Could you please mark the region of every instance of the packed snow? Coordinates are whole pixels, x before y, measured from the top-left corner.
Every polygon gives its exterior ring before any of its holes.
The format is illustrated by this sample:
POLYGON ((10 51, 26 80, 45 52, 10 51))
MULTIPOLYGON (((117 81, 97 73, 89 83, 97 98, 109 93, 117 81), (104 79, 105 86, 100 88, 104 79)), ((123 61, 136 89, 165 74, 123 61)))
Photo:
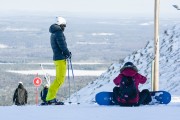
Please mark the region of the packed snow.
POLYGON ((150 106, 130 107, 109 106, 101 106, 94 104, 86 104, 74 105, 54 106, 35 106, 37 105, 29 106, 7 106, 5 107, 1 106, 0 109, 1 116, 1 120, 115 120, 119 119, 126 120, 173 120, 179 120, 180 103, 172 103, 168 105, 156 105, 150 106))

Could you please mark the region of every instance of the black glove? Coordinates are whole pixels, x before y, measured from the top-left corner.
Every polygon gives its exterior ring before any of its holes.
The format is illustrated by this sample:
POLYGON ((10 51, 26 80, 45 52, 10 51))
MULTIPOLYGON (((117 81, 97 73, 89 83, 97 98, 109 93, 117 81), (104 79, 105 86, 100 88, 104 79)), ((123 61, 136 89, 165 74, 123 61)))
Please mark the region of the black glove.
POLYGON ((71 59, 72 55, 72 53, 70 51, 68 55, 65 55, 66 59, 69 59, 67 58, 71 59))

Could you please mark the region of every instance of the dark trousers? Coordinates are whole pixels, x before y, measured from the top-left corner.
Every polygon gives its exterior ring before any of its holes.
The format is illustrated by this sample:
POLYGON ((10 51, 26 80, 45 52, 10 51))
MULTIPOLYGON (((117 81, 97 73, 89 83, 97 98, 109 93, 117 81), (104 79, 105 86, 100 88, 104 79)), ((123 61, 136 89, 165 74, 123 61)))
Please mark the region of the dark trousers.
POLYGON ((139 94, 139 100, 138 104, 140 105, 143 104, 141 105, 145 105, 150 104, 148 103, 152 101, 152 99, 150 93, 148 89, 146 89, 142 90, 139 94))
POLYGON ((113 101, 115 105, 126 106, 137 106, 137 103, 122 103, 117 100, 119 98, 121 98, 120 93, 119 87, 114 87, 113 92, 113 101))
POLYGON ((152 98, 151 100, 151 96, 149 90, 147 89, 142 90, 139 94, 139 99, 138 103, 133 103, 135 104, 129 103, 121 103, 117 100, 119 96, 119 98, 120 98, 119 94, 120 96, 119 87, 114 87, 113 92, 113 101, 115 105, 126 106, 138 106, 142 104, 144 105, 149 104, 150 101, 151 103, 152 98))
POLYGON ((120 94, 119 91, 119 87, 114 87, 113 92, 113 101, 115 105, 119 105, 119 104, 118 100, 117 100, 120 94))

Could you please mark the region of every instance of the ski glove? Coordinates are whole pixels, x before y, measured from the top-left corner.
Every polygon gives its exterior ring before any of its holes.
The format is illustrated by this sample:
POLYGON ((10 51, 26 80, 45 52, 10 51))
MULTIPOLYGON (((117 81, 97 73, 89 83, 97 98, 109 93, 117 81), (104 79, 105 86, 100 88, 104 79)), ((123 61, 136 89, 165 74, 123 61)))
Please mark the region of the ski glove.
POLYGON ((72 55, 70 51, 68 55, 65 55, 66 59, 69 59, 67 58, 71 59, 72 55))

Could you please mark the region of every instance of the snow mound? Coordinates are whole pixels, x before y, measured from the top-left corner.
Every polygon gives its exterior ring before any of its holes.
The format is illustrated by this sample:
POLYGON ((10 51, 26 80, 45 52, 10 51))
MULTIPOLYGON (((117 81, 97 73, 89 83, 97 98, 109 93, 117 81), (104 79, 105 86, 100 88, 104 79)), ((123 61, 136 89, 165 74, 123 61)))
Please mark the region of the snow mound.
MULTIPOLYGON (((78 95, 78 100, 79 102, 92 103, 95 101, 95 94, 101 91, 112 91, 113 87, 115 86, 112 79, 116 78, 120 71, 119 71, 122 66, 125 62, 130 61, 134 63, 137 67, 139 69, 139 73, 140 73, 148 78, 147 83, 142 86, 140 86, 140 89, 148 88, 149 90, 151 87, 151 70, 152 62, 154 54, 154 40, 150 40, 145 47, 135 52, 128 56, 124 59, 123 64, 118 63, 114 63, 109 67, 107 71, 100 76, 94 81, 90 83, 85 87, 78 91, 77 96, 75 94, 70 97, 72 97, 72 101, 76 101, 78 95)), ((164 90, 168 91, 173 95, 180 95, 180 43, 180 25, 176 25, 171 28, 164 31, 162 35, 160 37, 160 78, 159 82, 160 86, 159 90, 164 90)))

